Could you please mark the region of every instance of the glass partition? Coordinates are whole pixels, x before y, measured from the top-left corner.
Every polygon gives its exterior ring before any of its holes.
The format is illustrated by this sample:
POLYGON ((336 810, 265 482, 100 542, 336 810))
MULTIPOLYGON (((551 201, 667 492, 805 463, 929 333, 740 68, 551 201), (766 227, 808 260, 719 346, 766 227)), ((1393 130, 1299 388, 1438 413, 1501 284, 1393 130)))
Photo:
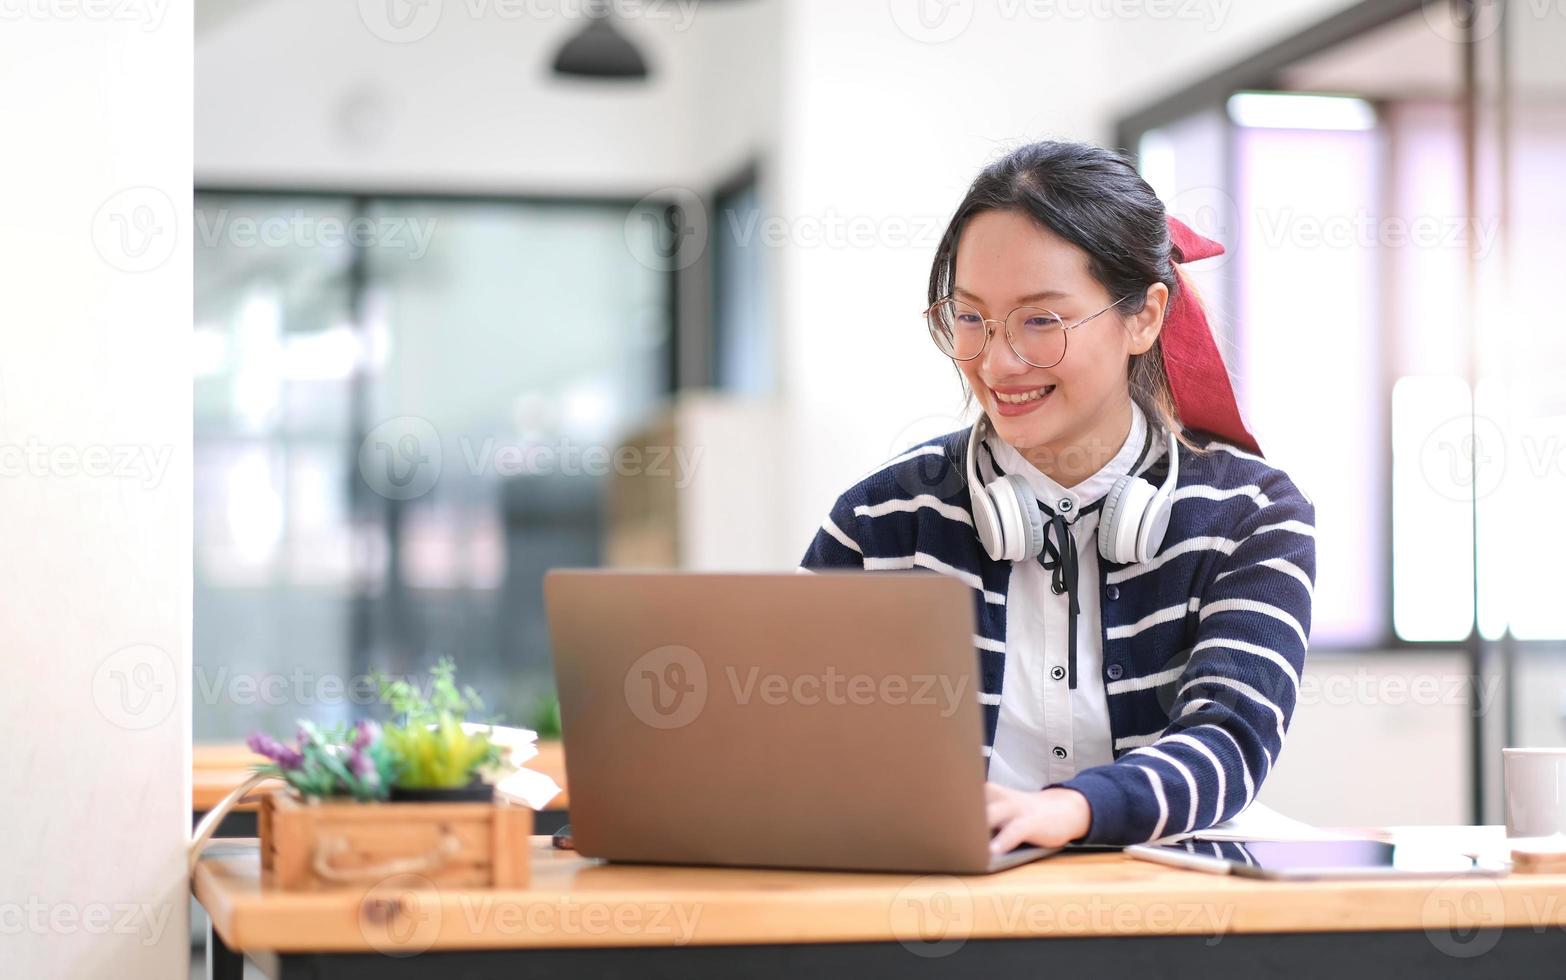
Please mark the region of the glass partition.
POLYGON ((1232 255, 1191 270, 1209 304, 1246 413, 1267 451, 1317 502, 1318 574, 1311 649, 1343 655, 1464 650, 1466 671, 1449 679, 1462 691, 1473 795, 1469 820, 1500 819, 1499 747, 1566 744, 1566 603, 1560 602, 1556 557, 1566 546, 1566 386, 1566 336, 1550 314, 1558 269, 1565 260, 1566 195, 1559 178, 1566 149, 1566 9, 1557 4, 1463 0, 1414 4, 1377 0, 1361 4, 1121 122, 1121 135, 1172 212, 1218 231, 1232 255))
POLYGON ((637 257, 656 254, 656 224, 628 220, 629 206, 614 203, 202 193, 197 197, 196 318, 195 734, 198 739, 235 739, 257 729, 288 731, 296 717, 347 718, 369 697, 367 674, 421 672, 442 655, 457 660, 464 680, 486 693, 490 709, 524 726, 546 709, 552 682, 540 582, 548 567, 599 564, 604 530, 603 495, 621 436, 651 420, 669 392, 669 273, 637 257))

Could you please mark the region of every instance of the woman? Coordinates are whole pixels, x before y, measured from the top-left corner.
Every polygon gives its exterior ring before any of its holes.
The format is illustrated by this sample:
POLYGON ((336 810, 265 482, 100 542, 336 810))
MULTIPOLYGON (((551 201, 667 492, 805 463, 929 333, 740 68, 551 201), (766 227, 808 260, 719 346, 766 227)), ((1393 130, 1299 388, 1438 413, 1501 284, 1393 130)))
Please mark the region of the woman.
POLYGON ((1294 707, 1306 648, 1315 571, 1312 504, 1285 473, 1267 464, 1243 423, 1201 306, 1176 265, 1223 251, 1172 218, 1125 157, 1095 146, 1045 141, 1021 148, 984 170, 971 186, 942 237, 931 272, 926 319, 938 349, 953 360, 982 412, 975 425, 903 452, 841 495, 804 557, 802 568, 928 569, 959 578, 974 589, 988 765, 988 811, 997 854, 1026 843, 1052 847, 1072 842, 1127 844, 1207 828, 1250 804, 1276 760, 1294 707))

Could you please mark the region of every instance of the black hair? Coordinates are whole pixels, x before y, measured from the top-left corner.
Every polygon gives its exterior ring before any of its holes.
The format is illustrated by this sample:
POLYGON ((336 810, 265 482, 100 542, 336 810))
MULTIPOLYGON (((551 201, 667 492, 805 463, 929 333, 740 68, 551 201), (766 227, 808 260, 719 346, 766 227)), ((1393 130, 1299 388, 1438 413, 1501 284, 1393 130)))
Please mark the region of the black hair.
MULTIPOLYGON (((958 243, 969 219, 988 210, 1020 212, 1088 254, 1090 274, 1114 297, 1128 297, 1119 305, 1122 315, 1133 315, 1144 309, 1146 290, 1155 282, 1165 283, 1172 305, 1182 290, 1173 263, 1184 260, 1167 231, 1165 206, 1125 154, 1088 143, 1043 141, 1024 145, 985 167, 969 187, 939 242, 929 278, 928 303, 948 297, 954 284, 958 243)), ((1163 365, 1161 342, 1157 341, 1145 354, 1131 356, 1127 374, 1132 394, 1178 435, 1181 428, 1163 365)))

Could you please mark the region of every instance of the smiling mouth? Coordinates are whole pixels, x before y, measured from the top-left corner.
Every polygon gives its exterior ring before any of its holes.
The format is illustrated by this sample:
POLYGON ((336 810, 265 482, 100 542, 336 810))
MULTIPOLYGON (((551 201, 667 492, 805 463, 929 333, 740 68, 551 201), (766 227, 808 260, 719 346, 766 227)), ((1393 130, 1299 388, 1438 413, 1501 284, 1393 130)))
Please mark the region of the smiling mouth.
POLYGON ((1004 404, 1020 405, 1035 401, 1047 395, 1055 389, 1056 385, 1048 385, 1030 391, 1017 393, 1005 393, 992 389, 992 392, 998 401, 1004 404))

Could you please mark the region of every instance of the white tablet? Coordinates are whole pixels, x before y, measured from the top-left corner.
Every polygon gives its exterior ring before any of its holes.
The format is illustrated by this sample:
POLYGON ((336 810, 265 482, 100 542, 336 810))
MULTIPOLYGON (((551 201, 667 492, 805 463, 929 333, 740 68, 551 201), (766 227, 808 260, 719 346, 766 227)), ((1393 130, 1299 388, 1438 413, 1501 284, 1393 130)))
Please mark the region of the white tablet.
POLYGON ((1298 842, 1253 841, 1234 842, 1191 839, 1173 844, 1150 844, 1127 847, 1126 853, 1139 858, 1193 870, 1271 879, 1304 880, 1382 877, 1449 877, 1455 875, 1506 875, 1508 865, 1483 862, 1461 852, 1423 843, 1393 843, 1362 839, 1298 842))

